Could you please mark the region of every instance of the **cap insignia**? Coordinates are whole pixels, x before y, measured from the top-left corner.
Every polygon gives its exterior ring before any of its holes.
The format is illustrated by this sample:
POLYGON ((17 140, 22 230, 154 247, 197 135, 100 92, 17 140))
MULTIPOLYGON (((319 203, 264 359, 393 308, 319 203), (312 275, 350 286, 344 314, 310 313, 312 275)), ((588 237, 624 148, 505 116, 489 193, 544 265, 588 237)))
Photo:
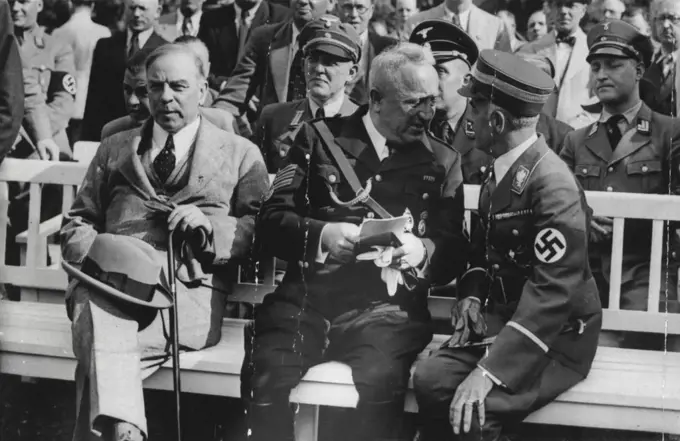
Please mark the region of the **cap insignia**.
POLYGON ((331 38, 331 34, 328 32, 327 31, 324 35, 325 38, 329 38, 329 39, 331 38))
POLYGON ((609 31, 609 27, 610 23, 606 22, 608 23, 605 23, 603 27, 605 31, 609 31))
POLYGON ((324 26, 327 28, 330 28, 332 24, 335 20, 333 18, 329 17, 321 17, 320 20, 324 22, 324 26))
POLYGON ((417 34, 421 36, 424 40, 425 39, 427 38, 427 34, 434 28, 432 27, 427 27, 429 28, 425 28, 417 32, 417 34))

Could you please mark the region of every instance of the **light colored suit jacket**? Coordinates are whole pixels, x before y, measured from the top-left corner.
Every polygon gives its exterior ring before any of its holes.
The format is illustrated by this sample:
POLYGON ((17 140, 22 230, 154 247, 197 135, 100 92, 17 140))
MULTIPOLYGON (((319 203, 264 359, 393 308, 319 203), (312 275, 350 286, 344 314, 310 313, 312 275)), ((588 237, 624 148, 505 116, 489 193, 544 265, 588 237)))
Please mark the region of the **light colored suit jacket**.
MULTIPOLYGON (((576 40, 562 80, 557 86, 555 93, 550 98, 544 109, 545 113, 552 115, 557 119, 570 125, 576 129, 581 128, 589 123, 580 116, 584 113, 581 105, 589 102, 591 95, 589 87, 590 71, 590 66, 586 59, 588 51, 586 34, 579 28, 575 35, 576 40)), ((548 57, 556 66, 556 53, 557 49, 555 32, 551 32, 536 41, 527 43, 520 48, 518 52, 534 53, 548 57)))
MULTIPOLYGON (((472 5, 470 11, 466 32, 473 38, 480 51, 486 49, 495 49, 508 52, 513 52, 511 45, 509 34, 506 27, 501 19, 486 12, 476 6, 472 5)), ((408 19, 405 25, 405 28, 409 35, 418 24, 425 20, 434 19, 443 19, 446 15, 446 11, 444 3, 435 7, 418 13, 408 19)))
MULTIPOLYGON (((157 24, 155 25, 155 29, 157 33, 167 40, 171 42, 182 35, 177 25, 178 19, 178 13, 179 12, 176 11, 163 15, 159 18, 157 24)), ((197 34, 199 29, 197 27, 194 31, 197 36, 197 34)))

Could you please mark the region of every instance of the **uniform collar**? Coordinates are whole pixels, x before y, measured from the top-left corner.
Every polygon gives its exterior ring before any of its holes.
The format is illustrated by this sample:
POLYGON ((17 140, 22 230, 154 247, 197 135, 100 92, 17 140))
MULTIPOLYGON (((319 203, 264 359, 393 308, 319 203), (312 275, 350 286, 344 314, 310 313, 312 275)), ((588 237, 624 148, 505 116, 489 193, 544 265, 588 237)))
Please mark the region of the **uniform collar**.
POLYGON ((378 131, 373 122, 369 111, 363 115, 362 120, 364 124, 366 131, 373 146, 377 155, 381 161, 388 157, 389 153, 386 146, 387 142, 386 138, 378 131))
POLYGON ((520 158, 523 153, 537 141, 538 137, 535 133, 531 137, 516 147, 498 157, 494 162, 494 172, 496 183, 500 182, 508 171, 516 161, 520 158))
MULTIPOLYGON (((627 110, 622 114, 626 120, 628 125, 632 125, 636 118, 642 106, 643 102, 641 99, 638 103, 627 110)), ((615 116, 610 113, 604 108, 603 109, 599 119, 599 123, 604 123, 608 121, 610 117, 615 116)))
MULTIPOLYGON (((337 97, 333 97, 327 102, 323 105, 325 117, 332 117, 338 114, 343 105, 345 97, 344 93, 340 93, 337 97)), ((308 98, 310 109, 313 117, 315 117, 317 111, 320 107, 310 98, 308 98)))

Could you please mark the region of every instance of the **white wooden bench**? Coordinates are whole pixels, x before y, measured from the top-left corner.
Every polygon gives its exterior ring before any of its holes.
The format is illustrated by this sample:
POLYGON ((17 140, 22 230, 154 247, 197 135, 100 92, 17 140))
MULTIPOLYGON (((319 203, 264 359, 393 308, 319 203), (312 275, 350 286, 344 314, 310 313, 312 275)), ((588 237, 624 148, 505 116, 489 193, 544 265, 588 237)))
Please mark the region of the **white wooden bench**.
MULTIPOLYGON (((680 434, 680 353, 670 353, 608 348, 599 348, 590 376, 551 404, 528 417, 525 422, 680 434)), ((2 301, 0 305, 0 372, 31 377, 73 380, 75 362, 71 349, 70 325, 63 305, 2 301)), ((587 193, 589 203, 598 215, 614 217, 614 243, 621 243, 624 217, 654 219, 650 299, 648 312, 620 311, 618 307, 620 300, 619 286, 622 251, 620 246, 613 247, 611 306, 604 314, 604 329, 680 334, 680 316, 658 313, 660 272, 663 220, 680 220, 680 197, 600 193, 587 193)), ((222 343, 213 348, 182 356, 182 382, 184 391, 202 394, 238 397, 240 367, 243 356, 242 320, 224 319, 222 343)), ((291 400, 300 404, 297 420, 298 440, 316 440, 319 406, 355 407, 357 398, 349 367, 338 363, 327 363, 313 368, 291 395, 291 400)), ((66 278, 61 269, 41 267, 38 262, 40 227, 36 222, 28 224, 26 268, 0 265, 0 283, 9 282, 32 289, 65 290, 66 278)), ((53 182, 71 186, 78 185, 85 168, 76 164, 22 163, 7 160, 0 168, 0 181, 31 181, 31 192, 39 192, 39 182, 53 182)), ((272 288, 271 267, 266 278, 267 285, 239 284, 232 300, 258 303, 272 288)), ((172 386, 171 370, 166 367, 146 381, 145 387, 170 390, 172 386)), ((431 297, 429 304, 434 318, 447 319, 451 304, 451 299, 431 297)), ((466 189, 466 207, 472 211, 476 208, 478 188, 469 185, 466 189)), ((3 214, 7 204, 0 200, 0 239, 4 242, 3 214)), ((416 412, 416 403, 409 393, 405 411, 416 412)), ((435 336, 431 349, 441 343, 446 336, 435 336)), ((31 210, 41 205, 31 200, 31 210)), ((40 219, 31 211, 30 219, 40 219)), ((0 243, 0 251, 4 251, 4 243, 0 243)))

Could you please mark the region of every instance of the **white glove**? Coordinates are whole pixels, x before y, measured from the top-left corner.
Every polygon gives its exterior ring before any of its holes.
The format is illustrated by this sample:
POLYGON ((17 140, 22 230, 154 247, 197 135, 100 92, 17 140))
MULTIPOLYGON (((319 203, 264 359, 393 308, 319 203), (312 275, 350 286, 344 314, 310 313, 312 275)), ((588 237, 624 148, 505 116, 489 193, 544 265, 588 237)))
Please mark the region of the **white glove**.
POLYGON ((414 235, 410 233, 405 233, 399 236, 402 246, 394 250, 392 257, 395 259, 399 259, 399 269, 403 270, 411 268, 417 268, 422 264, 426 257, 426 248, 422 241, 414 235))
POLYGON ((377 267, 382 268, 381 273, 381 279, 387 284, 388 295, 393 296, 396 292, 399 285, 403 285, 404 283, 403 277, 400 269, 395 268, 391 266, 393 262, 393 255, 395 251, 395 247, 389 247, 373 246, 374 251, 367 252, 359 255, 355 258, 359 261, 364 261, 373 260, 377 267))
POLYGON ((389 267, 383 267, 381 273, 381 278, 386 284, 389 297, 390 296, 394 296, 396 292, 399 285, 403 285, 404 281, 402 273, 400 270, 389 267))

